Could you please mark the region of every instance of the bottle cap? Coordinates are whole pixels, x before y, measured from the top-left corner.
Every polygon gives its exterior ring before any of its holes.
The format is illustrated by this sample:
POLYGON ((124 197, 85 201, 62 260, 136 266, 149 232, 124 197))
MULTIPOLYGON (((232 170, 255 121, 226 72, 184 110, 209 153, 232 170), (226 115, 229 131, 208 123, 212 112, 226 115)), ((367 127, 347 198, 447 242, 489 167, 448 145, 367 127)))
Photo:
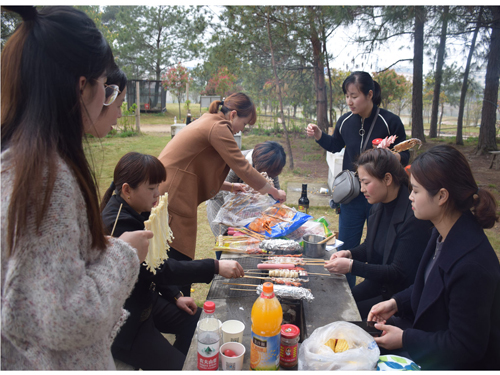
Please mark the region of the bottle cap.
POLYGON ((292 324, 285 324, 281 326, 281 335, 282 337, 291 339, 297 337, 300 333, 300 329, 296 326, 292 324))
POLYGON ((376 139, 372 140, 372 146, 375 147, 379 145, 382 141, 382 138, 374 138, 376 139))
POLYGON ((215 312, 215 303, 212 301, 206 301, 204 304, 203 309, 204 307, 204 312, 210 314, 215 312))
POLYGON ((263 285, 263 293, 264 293, 268 294, 273 293, 273 283, 269 282, 265 282, 263 285))

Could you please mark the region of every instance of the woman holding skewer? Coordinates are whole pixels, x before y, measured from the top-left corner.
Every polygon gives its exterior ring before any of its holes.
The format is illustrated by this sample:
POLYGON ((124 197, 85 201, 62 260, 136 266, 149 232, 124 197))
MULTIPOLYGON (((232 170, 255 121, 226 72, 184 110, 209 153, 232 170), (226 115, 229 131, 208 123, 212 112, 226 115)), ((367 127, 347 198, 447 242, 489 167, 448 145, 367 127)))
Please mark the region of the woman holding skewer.
POLYGON ((368 219, 366 240, 362 244, 349 250, 342 250, 332 254, 330 261, 325 263, 325 268, 332 273, 350 274, 363 277, 364 281, 353 287, 352 292, 362 319, 366 319, 370 309, 374 304, 388 299, 395 293, 404 289, 413 283, 419 263, 426 245, 430 237, 432 223, 415 219, 409 199, 408 175, 394 154, 386 149, 370 149, 359 156, 357 167, 361 190, 368 202, 373 205, 368 219))
MULTIPOLYGON (((170 225, 175 236, 168 254, 170 258, 181 260, 192 260, 195 256, 197 225, 197 209, 199 204, 213 197, 221 190, 232 191, 242 191, 242 186, 224 181, 231 169, 251 187, 263 194, 271 194, 275 200, 284 201, 287 193, 270 185, 267 181, 243 156, 233 136, 244 128, 246 124, 254 124, 257 118, 255 106, 245 93, 234 93, 222 101, 215 101, 210 104, 209 111, 180 132, 170 141, 159 155, 159 159, 165 167, 167 178, 160 186, 160 194, 169 193, 169 216, 171 221, 170 225)), ((190 295, 190 285, 183 285, 181 289, 185 295, 190 295)))
POLYGON ((106 93, 106 77, 115 67, 110 47, 91 19, 82 12, 72 7, 46 7, 39 11, 34 7, 2 7, 17 13, 24 19, 3 48, 1 59, 1 94, 2 100, 1 141, 1 216, 2 286, 1 331, 2 370, 115 370, 110 348, 116 334, 128 315, 122 306, 135 285, 141 262, 146 258, 151 231, 141 231, 122 234, 119 239, 105 237, 98 204, 98 195, 94 177, 84 152, 83 141, 85 133, 101 138, 109 131, 95 122, 104 106, 112 104, 106 93))
MULTIPOLYGON (((138 281, 132 293, 125 303, 125 307, 131 315, 118 334, 112 346, 113 356, 137 369, 166 370, 181 370, 190 345, 201 312, 191 297, 184 296, 174 284, 193 283, 209 283, 216 273, 227 278, 237 278, 245 275, 240 264, 232 260, 222 260, 208 259, 189 261, 178 261, 174 259, 167 259, 154 274, 143 264, 141 268, 138 281), (162 333, 172 333, 176 335, 176 342, 172 346, 162 333)), ((149 214, 159 197, 158 186, 166 177, 164 167, 156 157, 135 152, 129 152, 120 159, 114 170, 114 179, 110 187, 106 192, 101 203, 102 216, 105 227, 110 232, 114 229, 113 235, 118 236, 127 231, 143 230, 145 221, 149 218, 149 214)))
POLYGON ((396 294, 389 300, 373 306, 367 319, 380 322, 374 326, 383 331, 382 336, 374 339, 382 350, 410 358, 425 370, 500 370, 500 267, 498 258, 483 229, 492 228, 498 220, 498 203, 489 191, 478 187, 467 159, 460 151, 450 145, 439 145, 418 156, 411 166, 411 184, 413 188, 410 199, 416 217, 421 220, 429 220, 435 225, 418 269, 416 278, 412 286, 396 294))

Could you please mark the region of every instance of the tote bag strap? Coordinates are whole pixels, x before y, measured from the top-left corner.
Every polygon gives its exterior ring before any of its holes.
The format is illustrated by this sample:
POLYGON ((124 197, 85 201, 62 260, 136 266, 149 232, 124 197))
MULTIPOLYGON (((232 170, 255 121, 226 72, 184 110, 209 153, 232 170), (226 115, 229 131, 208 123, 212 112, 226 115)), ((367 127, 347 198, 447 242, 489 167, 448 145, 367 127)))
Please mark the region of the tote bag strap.
POLYGON ((380 108, 377 108, 377 110, 371 125, 370 129, 368 133, 362 150, 365 151, 370 137, 376 121, 380 111, 380 108))

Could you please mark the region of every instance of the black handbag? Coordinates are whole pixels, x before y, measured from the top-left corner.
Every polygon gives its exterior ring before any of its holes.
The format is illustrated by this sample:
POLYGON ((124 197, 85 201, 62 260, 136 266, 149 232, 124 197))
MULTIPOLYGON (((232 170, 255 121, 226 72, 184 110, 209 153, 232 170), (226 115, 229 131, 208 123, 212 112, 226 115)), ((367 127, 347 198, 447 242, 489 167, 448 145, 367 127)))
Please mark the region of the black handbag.
MULTIPOLYGON (((339 173, 335 178, 333 184, 332 195, 332 199, 335 204, 347 204, 359 195, 360 191, 360 185, 357 173, 346 169, 339 173)), ((379 109, 378 107, 372 123, 372 124, 362 149, 362 151, 366 151, 365 150, 379 113, 379 109)))

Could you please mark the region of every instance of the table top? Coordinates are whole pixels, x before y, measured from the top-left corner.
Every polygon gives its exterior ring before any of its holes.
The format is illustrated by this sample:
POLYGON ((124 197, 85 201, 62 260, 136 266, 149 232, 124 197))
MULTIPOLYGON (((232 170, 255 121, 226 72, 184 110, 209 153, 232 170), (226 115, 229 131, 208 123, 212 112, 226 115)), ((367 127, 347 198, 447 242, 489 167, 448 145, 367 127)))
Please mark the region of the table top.
MULTIPOLYGON (((345 276, 310 276, 307 285, 315 298, 311 302, 303 301, 303 310, 305 322, 305 338, 309 337, 316 328, 324 326, 335 321, 361 321, 360 316, 345 276)), ((238 292, 230 291, 230 287, 239 288, 235 286, 224 285, 223 282, 231 282, 249 284, 259 284, 264 280, 242 278, 229 280, 217 276, 213 281, 206 300, 215 301, 217 317, 223 322, 232 319, 242 321, 245 325, 243 343, 246 349, 243 366, 243 370, 250 370, 251 321, 250 317, 253 304, 258 297, 257 292, 245 291, 238 292)), ((197 369, 197 335, 194 334, 192 341, 183 369, 192 371, 197 369)), ((306 265, 302 266, 306 271, 325 274, 329 272, 321 266, 306 265)), ((234 254, 223 254, 221 259, 236 258, 234 254)), ((248 263, 247 258, 242 257, 239 261, 248 263)), ((324 258, 328 260, 331 254, 327 253, 324 258)))

